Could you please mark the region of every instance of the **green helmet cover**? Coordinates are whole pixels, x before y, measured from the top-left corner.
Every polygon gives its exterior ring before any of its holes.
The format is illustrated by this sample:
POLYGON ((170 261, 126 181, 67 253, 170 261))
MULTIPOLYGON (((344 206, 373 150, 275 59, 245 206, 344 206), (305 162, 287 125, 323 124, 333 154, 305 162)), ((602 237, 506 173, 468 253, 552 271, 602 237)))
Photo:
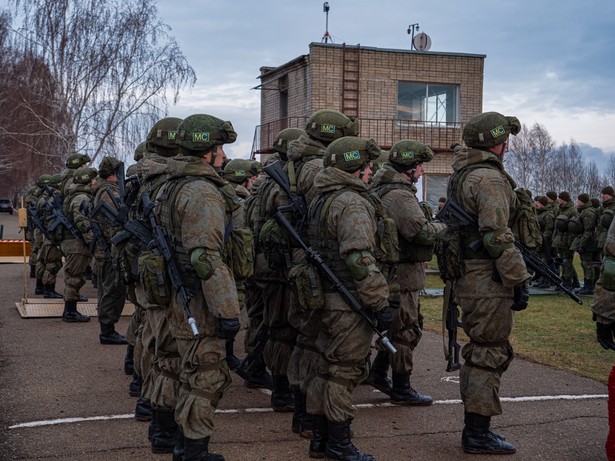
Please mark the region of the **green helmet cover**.
POLYGON ((382 152, 373 139, 366 139, 350 136, 337 139, 326 148, 323 163, 325 167, 334 167, 350 173, 357 171, 366 164, 378 158, 382 152))
POLYGON ((225 166, 222 173, 223 178, 234 183, 242 183, 249 178, 258 175, 262 169, 260 162, 254 160, 240 159, 231 159, 225 166))
POLYGON ((68 156, 65 164, 67 168, 72 169, 76 169, 87 163, 91 161, 91 158, 86 154, 73 153, 68 156))
POLYGON ((77 184, 87 184, 99 174, 95 168, 87 167, 79 167, 74 173, 73 178, 73 182, 77 184))
POLYGON ((146 147, 147 143, 146 141, 139 143, 135 149, 133 159, 136 163, 137 162, 142 159, 145 154, 147 151, 146 147))
POLYGON ((301 136, 307 134, 304 130, 297 128, 287 128, 280 131, 275 139, 273 143, 273 150, 286 157, 288 151, 288 147, 290 142, 297 139, 301 136))
POLYGON ((40 187, 51 184, 51 175, 47 174, 43 174, 39 176, 36 182, 36 185, 40 187))
POLYGON ((146 147, 147 151, 157 153, 162 156, 169 157, 174 156, 178 154, 178 146, 176 143, 177 132, 182 119, 173 117, 168 117, 160 120, 152 127, 146 138, 146 147))
POLYGON ((98 169, 98 173, 101 178, 106 179, 114 174, 117 167, 121 162, 117 158, 109 156, 105 156, 101 161, 98 169))
POLYGON ((319 140, 327 144, 339 138, 358 135, 358 120, 348 117, 339 111, 327 109, 323 109, 316 112, 308 119, 305 131, 311 137, 319 140))
POLYGON ((185 155, 201 156, 211 151, 218 145, 233 143, 236 139, 237 135, 231 123, 210 115, 204 114, 196 114, 188 117, 182 121, 178 128, 178 132, 176 141, 185 155))
POLYGON ((410 169, 416 166, 417 164, 431 161, 434 157, 434 153, 430 147, 417 141, 411 140, 401 140, 394 144, 389 151, 389 162, 396 165, 402 166, 406 170, 410 169))
POLYGON ((521 129, 521 125, 518 119, 513 116, 505 116, 497 112, 485 112, 472 117, 464 127, 462 137, 465 144, 470 147, 484 147, 488 148, 505 143, 510 134, 516 135, 521 129))

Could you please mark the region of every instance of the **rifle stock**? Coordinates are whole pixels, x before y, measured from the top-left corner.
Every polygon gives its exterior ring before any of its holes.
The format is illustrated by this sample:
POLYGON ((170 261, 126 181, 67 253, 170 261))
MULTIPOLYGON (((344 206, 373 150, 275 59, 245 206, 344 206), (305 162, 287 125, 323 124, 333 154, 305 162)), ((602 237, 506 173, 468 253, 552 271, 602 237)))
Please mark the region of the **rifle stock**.
POLYGON ((192 297, 192 293, 186 288, 182 282, 180 273, 172 252, 165 229, 158 224, 156 216, 154 213, 154 204, 152 203, 148 193, 144 192, 141 197, 143 205, 143 214, 145 218, 149 220, 153 235, 153 243, 164 260, 168 276, 173 287, 178 293, 182 299, 183 309, 190 327, 195 337, 199 337, 199 334, 196 322, 190 311, 189 303, 192 297))

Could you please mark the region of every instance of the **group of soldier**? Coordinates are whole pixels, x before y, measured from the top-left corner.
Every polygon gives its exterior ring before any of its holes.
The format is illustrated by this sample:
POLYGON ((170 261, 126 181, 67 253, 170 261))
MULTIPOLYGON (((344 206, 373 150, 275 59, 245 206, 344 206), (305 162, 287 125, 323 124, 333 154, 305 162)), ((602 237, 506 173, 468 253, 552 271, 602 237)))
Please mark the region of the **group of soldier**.
MULTIPOLYGON (((558 193, 550 191, 543 196, 533 197, 544 243, 542 255, 549 259, 554 259, 560 262, 562 279, 568 288, 576 288, 579 295, 593 295, 595 284, 600 275, 600 270, 606 238, 615 210, 615 190, 609 185, 601 190, 600 198, 591 197, 586 193, 578 194, 575 201, 567 190, 558 193), (579 255, 583 272, 583 287, 579 281, 578 276, 573 264, 575 253, 579 255)), ((536 287, 543 288, 549 287, 549 282, 543 279, 533 281, 536 287)))
MULTIPOLYGON (((124 369, 134 377, 129 392, 139 397, 135 411, 136 419, 149 420, 148 435, 153 453, 172 453, 174 461, 223 460, 223 456, 209 452, 215 408, 231 382, 232 370, 250 387, 271 388, 271 406, 275 412, 294 412, 290 430, 309 440, 309 457, 354 461, 375 460, 352 443, 353 392, 360 383, 370 384, 388 396, 394 405, 432 405, 432 398, 415 390, 411 383, 413 353, 423 334, 419 294, 425 283, 425 262, 432 260, 437 239, 446 229, 418 199, 416 185, 434 154, 429 146, 413 140, 398 140, 386 153, 372 140, 358 137, 358 121, 334 110, 324 109, 311 114, 304 129, 288 128, 278 134, 273 144, 274 154, 263 164, 247 159, 227 159, 223 147, 237 139, 231 123, 208 114, 158 120, 137 150, 124 180, 123 163, 112 157, 103 158, 97 171, 87 166, 88 156, 69 155, 64 173, 41 176, 29 194, 28 205, 33 223, 31 265, 45 297, 64 298, 66 323, 90 320, 76 310, 87 264, 93 264, 98 286, 98 314, 101 344, 128 344, 124 369), (136 308, 125 338, 114 330, 127 298, 136 308), (235 336, 245 328, 245 359, 235 357, 235 336), (55 292, 55 280, 64 256, 65 294, 55 292)), ((514 454, 515 446, 490 430, 490 418, 502 413, 498 392, 501 376, 513 358, 509 339, 514 311, 527 307, 527 287, 531 276, 513 242, 515 237, 508 221, 517 203, 512 179, 505 173, 502 163, 509 135, 520 131, 518 119, 491 112, 474 116, 463 129, 464 146, 456 150, 449 192, 479 223, 463 240, 484 242, 480 251, 464 248, 465 271, 455 282, 455 293, 463 313, 462 326, 471 340, 462 350, 461 392, 465 413, 462 447, 468 453, 514 454)), ((567 251, 590 250, 584 239, 575 249, 556 246, 558 231, 549 234, 545 211, 537 211, 566 271, 567 251)))

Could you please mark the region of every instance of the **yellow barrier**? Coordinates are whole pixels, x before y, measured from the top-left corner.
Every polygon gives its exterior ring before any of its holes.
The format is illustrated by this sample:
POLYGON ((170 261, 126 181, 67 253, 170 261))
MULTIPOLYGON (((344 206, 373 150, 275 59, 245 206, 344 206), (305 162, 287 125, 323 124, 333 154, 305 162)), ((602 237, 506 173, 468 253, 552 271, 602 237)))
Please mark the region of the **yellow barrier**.
MULTIPOLYGON (((0 257, 24 257, 24 240, 0 240, 0 257)), ((29 256, 31 251, 30 246, 30 242, 26 240, 25 245, 26 256, 29 256)))

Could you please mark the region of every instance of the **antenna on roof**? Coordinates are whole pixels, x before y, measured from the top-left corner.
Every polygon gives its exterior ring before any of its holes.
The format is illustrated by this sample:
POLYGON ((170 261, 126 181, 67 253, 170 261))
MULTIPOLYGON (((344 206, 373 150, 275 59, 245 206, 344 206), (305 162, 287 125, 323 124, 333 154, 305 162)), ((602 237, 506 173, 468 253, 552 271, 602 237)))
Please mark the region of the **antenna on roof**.
POLYGON ((425 51, 429 51, 431 47, 431 39, 428 35, 423 32, 419 33, 415 36, 415 31, 419 31, 419 23, 415 23, 408 26, 407 32, 412 35, 411 44, 411 50, 425 51))
POLYGON ((419 24, 420 23, 415 23, 408 26, 408 28, 407 33, 411 35, 412 36, 411 41, 411 50, 414 49, 414 42, 415 30, 417 31, 420 29, 419 24))
POLYGON ((321 40, 321 42, 328 43, 329 39, 330 40, 332 41, 331 37, 328 31, 328 16, 330 8, 329 3, 324 1, 323 6, 323 12, 325 13, 326 17, 326 29, 324 34, 321 40))

